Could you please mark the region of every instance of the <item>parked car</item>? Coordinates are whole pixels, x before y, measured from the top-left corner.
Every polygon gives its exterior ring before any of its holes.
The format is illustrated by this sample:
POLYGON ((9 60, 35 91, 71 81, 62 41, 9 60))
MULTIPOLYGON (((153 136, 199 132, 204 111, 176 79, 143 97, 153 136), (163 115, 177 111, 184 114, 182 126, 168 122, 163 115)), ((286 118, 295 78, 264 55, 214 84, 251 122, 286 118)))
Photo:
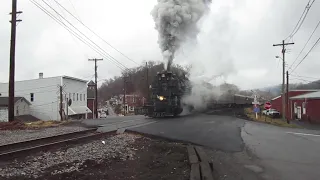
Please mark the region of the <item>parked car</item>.
POLYGON ((100 118, 106 118, 107 116, 108 115, 104 112, 103 111, 100 115, 100 118))
POLYGON ((276 111, 278 110, 273 109, 269 109, 267 110, 263 110, 262 113, 264 115, 270 116, 274 118, 280 117, 280 112, 276 111))

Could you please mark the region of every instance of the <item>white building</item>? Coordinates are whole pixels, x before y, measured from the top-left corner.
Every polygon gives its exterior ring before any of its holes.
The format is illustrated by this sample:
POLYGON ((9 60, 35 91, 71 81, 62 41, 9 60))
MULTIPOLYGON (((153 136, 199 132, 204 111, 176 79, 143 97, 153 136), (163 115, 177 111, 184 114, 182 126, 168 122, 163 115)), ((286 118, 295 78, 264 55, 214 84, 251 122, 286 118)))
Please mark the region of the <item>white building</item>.
MULTIPOLYGON (((62 76, 43 78, 43 74, 39 72, 39 78, 30 80, 18 81, 15 82, 15 97, 23 97, 31 103, 30 108, 30 115, 31 115, 42 120, 61 120, 59 112, 60 102, 60 86, 62 86, 63 94, 62 102, 63 104, 63 116, 65 117, 68 112, 69 118, 77 118, 75 119, 86 118, 86 113, 91 113, 91 110, 87 106, 87 81, 67 76, 62 76), (67 99, 71 99, 72 102, 68 109, 67 107, 67 99)), ((0 83, 0 90, 1 96, 8 96, 8 83, 0 83)))
MULTIPOLYGON (((30 102, 29 102, 23 97, 15 97, 14 100, 14 110, 15 108, 14 115, 15 117, 19 116, 28 115, 30 114, 30 102)), ((8 97, 4 97, 0 96, 0 122, 7 122, 8 120, 8 105, 9 99, 8 97)))

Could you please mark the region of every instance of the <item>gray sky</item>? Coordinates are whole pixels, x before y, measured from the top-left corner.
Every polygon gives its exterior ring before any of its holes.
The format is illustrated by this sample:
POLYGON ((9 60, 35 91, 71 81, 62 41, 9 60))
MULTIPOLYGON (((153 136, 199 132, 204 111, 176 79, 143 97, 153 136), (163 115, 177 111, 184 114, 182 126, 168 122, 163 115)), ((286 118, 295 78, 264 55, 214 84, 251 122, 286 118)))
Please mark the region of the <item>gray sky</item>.
MULTIPOLYGON (((218 83, 224 81, 238 85, 242 89, 247 89, 263 87, 282 83, 281 73, 282 73, 281 63, 274 57, 281 54, 281 48, 271 46, 275 43, 279 43, 291 33, 306 5, 309 0, 284 0, 280 1, 274 0, 213 0, 210 14, 204 18, 199 25, 201 29, 198 39, 198 44, 186 44, 180 49, 174 62, 184 64, 194 64, 193 74, 208 77, 213 75, 224 74, 225 76, 212 83, 218 83)), ((68 75, 88 79, 93 77, 94 62, 88 62, 87 58, 100 58, 102 57, 78 40, 28 0, 19 0, 18 9, 24 12, 18 18, 23 20, 17 27, 16 66, 16 80, 37 78, 39 72, 43 72, 45 77, 51 76, 68 75)), ((57 0, 71 12, 78 17, 88 26, 112 45, 139 64, 145 60, 152 60, 161 61, 162 57, 157 42, 157 32, 154 28, 154 22, 150 13, 156 3, 156 0, 139 0, 135 1, 129 0, 116 1, 106 0, 57 0)), ((3 1, 0 7, 0 82, 8 82, 10 29, 9 16, 11 1, 3 1)), ((286 57, 289 67, 301 50, 319 20, 317 14, 320 4, 317 0, 313 5, 299 32, 293 38, 295 45, 288 47, 289 52, 286 57)), ((45 0, 53 7, 112 56, 127 67, 133 67, 137 65, 130 61, 97 38, 56 4, 54 0, 45 0)), ((299 67, 295 70, 295 74, 302 76, 319 77, 319 48, 316 47, 299 67)), ((99 78, 103 79, 112 77, 120 74, 120 69, 109 60, 99 61, 99 78)), ((320 35, 319 28, 298 61, 298 63, 320 35)), ((300 77, 299 79, 316 80, 311 78, 300 77)), ((304 82, 293 78, 291 82, 304 82)), ((46 5, 40 0, 35 0, 43 5, 46 5)))

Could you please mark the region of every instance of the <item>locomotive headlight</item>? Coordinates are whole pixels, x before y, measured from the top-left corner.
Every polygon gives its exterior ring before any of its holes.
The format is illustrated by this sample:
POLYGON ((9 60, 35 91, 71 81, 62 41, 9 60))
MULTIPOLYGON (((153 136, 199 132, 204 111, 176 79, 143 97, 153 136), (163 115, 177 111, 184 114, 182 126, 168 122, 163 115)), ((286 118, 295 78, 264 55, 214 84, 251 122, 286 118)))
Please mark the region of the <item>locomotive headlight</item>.
POLYGON ((165 74, 162 74, 162 77, 165 77, 165 74))
POLYGON ((161 102, 162 101, 165 99, 163 96, 158 96, 158 98, 161 102))

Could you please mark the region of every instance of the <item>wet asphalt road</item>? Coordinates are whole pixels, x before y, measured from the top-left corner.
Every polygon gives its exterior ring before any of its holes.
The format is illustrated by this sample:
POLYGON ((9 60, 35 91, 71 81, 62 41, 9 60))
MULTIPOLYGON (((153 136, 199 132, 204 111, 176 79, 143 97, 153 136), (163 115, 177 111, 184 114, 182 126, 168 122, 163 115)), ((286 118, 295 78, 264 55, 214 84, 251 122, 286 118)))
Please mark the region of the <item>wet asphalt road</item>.
MULTIPOLYGON (((281 128, 265 124, 242 120, 235 117, 200 114, 176 118, 169 118, 157 120, 153 123, 137 127, 129 128, 131 130, 190 142, 205 146, 211 150, 210 155, 214 161, 219 172, 219 179, 251 179, 302 180, 315 180, 320 178, 320 135, 319 131, 300 129, 281 128)), ((87 120, 83 122, 91 126, 104 125, 106 127, 115 123, 129 123, 137 121, 142 122, 154 121, 156 119, 147 119, 143 116, 133 116, 129 117, 117 117, 98 120, 87 120)))

